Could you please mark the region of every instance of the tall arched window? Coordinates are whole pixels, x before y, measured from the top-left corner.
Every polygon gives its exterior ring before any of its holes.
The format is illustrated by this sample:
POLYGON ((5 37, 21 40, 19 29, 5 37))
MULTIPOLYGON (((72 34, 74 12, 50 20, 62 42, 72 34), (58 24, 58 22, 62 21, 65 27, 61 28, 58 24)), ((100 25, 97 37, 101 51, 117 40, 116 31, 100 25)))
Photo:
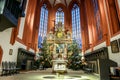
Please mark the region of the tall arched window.
POLYGON ((58 22, 62 22, 63 26, 64 24, 64 13, 62 9, 63 8, 58 8, 57 12, 56 13, 56 24, 58 24, 58 22))
POLYGON ((75 41, 76 39, 76 41, 79 45, 80 48, 82 48, 81 34, 80 21, 80 10, 77 4, 74 4, 71 12, 72 14, 72 36, 75 41))
POLYGON ((41 44, 46 36, 47 31, 48 17, 48 11, 46 7, 48 6, 45 4, 41 7, 40 23, 39 28, 38 44, 38 48, 41 48, 42 47, 41 44))
POLYGON ((96 0, 91 0, 93 1, 94 13, 96 24, 96 28, 98 39, 99 40, 101 40, 103 36, 101 26, 101 22, 99 9, 98 5, 98 1, 96 0))

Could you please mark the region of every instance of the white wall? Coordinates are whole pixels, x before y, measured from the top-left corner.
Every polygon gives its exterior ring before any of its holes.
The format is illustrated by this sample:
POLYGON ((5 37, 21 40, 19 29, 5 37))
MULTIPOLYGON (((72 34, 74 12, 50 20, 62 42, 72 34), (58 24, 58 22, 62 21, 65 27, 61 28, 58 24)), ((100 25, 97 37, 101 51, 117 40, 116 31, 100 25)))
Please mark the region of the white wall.
MULTIPOLYGON (((110 59, 118 63, 118 66, 120 66, 120 51, 117 53, 112 53, 111 48, 111 46, 108 47, 109 57, 110 59)), ((120 38, 120 34, 116 36, 110 39, 112 40, 110 41, 117 40, 120 38)), ((119 44, 119 46, 120 46, 120 45, 119 44)))
MULTIPOLYGON (((0 45, 1 45, 3 50, 3 54, 2 61, 15 61, 16 63, 17 58, 18 48, 22 48, 26 49, 26 46, 16 41, 14 45, 11 45, 10 42, 11 36, 12 28, 8 28, 10 29, 7 29, 2 32, 0 32, 0 45), (13 49, 13 54, 11 55, 9 55, 9 50, 12 49, 13 49)), ((21 17, 20 27, 18 32, 18 36, 16 37, 20 37, 18 38, 22 39, 24 27, 25 21, 26 16, 25 17, 21 17)), ((25 11, 25 15, 26 14, 29 0, 27 2, 27 3, 25 11)), ((34 52, 34 50, 30 49, 30 51, 34 52)))
POLYGON ((29 51, 34 53, 35 51, 34 50, 30 48, 29 51))
POLYGON ((3 54, 2 61, 15 61, 15 63, 17 59, 17 55, 18 49, 19 47, 23 48, 27 48, 25 46, 20 43, 16 41, 14 45, 12 45, 10 44, 10 40, 11 36, 12 28, 7 29, 5 31, 1 32, 0 33, 0 45, 1 45, 3 50, 3 54), (9 55, 9 49, 13 49, 13 54, 11 55, 9 55))
MULTIPOLYGON (((7 29, 5 31, 1 32, 0 33, 0 45, 2 46, 3 52, 2 61, 11 61, 16 62, 17 60, 18 48, 22 48, 27 49, 25 48, 27 47, 22 44, 16 41, 14 45, 12 45, 10 44, 10 40, 11 36, 12 28, 7 29), (9 50, 12 49, 13 49, 13 51, 12 55, 9 55, 9 50)), ((0 63, 0 67, 1 69, 1 65, 0 63)), ((1 71, 0 69, 0 73, 1 75, 1 71)), ((31 51, 32 51, 32 50, 31 49, 31 51)))
MULTIPOLYGON (((18 36, 21 40, 23 36, 24 27, 25 23, 25 21, 26 15, 25 17, 21 17, 20 28, 19 29, 18 36)), ((27 2, 25 10, 25 15, 27 13, 28 1, 30 0, 27 0, 27 2)))
MULTIPOLYGON (((98 49, 104 47, 106 47, 106 42, 104 42, 94 47, 93 50, 97 50, 98 49)), ((92 51, 91 49, 89 49, 84 52, 87 53, 88 53, 92 51)))
POLYGON ((106 42, 104 42, 94 47, 93 50, 95 50, 99 49, 103 47, 106 47, 106 42))
POLYGON ((23 17, 21 17, 20 28, 19 29, 18 36, 21 40, 23 36, 24 26, 25 22, 25 18, 23 17))
POLYGON ((91 49, 89 49, 84 52, 87 53, 91 52, 91 49))
MULTIPOLYGON (((11 45, 10 42, 11 36, 12 28, 8 28, 10 29, 7 29, 2 32, 0 32, 0 45, 2 46, 3 52, 2 61, 12 61, 16 62, 17 58, 18 50, 18 48, 22 48, 26 49, 26 46, 16 41, 14 45, 11 45), (9 55, 9 50, 12 49, 13 49, 13 51, 12 55, 9 55)), ((25 20, 26 17, 21 17, 20 27, 19 30, 17 38, 18 36, 21 40, 22 39, 23 33, 24 28, 25 20)), ((25 13, 26 15, 29 0, 27 0, 27 5, 26 6, 25 13)), ((34 50, 30 49, 30 51, 34 52, 34 50)))
POLYGON ((118 1, 119 9, 120 7, 120 0, 116 0, 118 1))
MULTIPOLYGON (((10 44, 10 40, 11 36, 12 28, 10 28, 2 32, 0 32, 0 45, 1 45, 3 50, 3 54, 2 61, 12 61, 16 62, 17 58, 18 50, 18 48, 22 48, 26 49, 26 46, 16 41, 14 45, 12 45, 10 44), (13 51, 12 55, 9 55, 9 49, 13 49, 13 51)), ((35 51, 31 49, 29 51, 33 52, 35 51)))

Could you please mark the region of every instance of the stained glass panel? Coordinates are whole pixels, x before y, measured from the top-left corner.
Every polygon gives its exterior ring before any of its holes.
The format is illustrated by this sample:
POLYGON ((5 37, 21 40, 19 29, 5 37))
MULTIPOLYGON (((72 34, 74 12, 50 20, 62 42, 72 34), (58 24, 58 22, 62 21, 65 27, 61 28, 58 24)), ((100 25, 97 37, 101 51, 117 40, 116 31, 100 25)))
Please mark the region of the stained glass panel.
POLYGON ((80 10, 77 4, 74 4, 74 5, 71 12, 72 14, 72 36, 75 41, 76 39, 77 44, 78 42, 79 48, 82 48, 81 35, 80 21, 80 10))
POLYGON ((45 37, 46 37, 47 30, 48 16, 48 11, 46 7, 46 4, 44 4, 41 8, 40 22, 39 29, 38 42, 38 48, 41 48, 42 47, 41 43, 43 42, 44 38, 45 37))

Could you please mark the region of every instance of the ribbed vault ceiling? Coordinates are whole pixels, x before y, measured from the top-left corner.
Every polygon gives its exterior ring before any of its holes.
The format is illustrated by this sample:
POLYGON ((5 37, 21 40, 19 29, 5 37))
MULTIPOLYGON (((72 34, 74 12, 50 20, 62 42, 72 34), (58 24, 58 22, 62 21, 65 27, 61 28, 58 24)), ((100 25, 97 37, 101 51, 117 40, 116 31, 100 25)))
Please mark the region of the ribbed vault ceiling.
MULTIPOLYGON (((64 6, 68 6, 72 0, 49 0, 49 2, 50 2, 52 6, 56 6, 55 5, 60 3, 66 5, 64 6)), ((79 1, 81 0, 77 0, 79 1)))

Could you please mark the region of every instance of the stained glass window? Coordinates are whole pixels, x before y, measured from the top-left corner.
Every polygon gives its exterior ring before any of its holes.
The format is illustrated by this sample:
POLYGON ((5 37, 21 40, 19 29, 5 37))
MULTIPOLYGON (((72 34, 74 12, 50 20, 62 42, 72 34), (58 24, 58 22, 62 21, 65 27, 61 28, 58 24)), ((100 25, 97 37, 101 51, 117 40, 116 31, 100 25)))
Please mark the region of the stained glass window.
POLYGON ((58 22, 62 22, 63 26, 64 24, 64 13, 62 9, 63 8, 58 8, 57 12, 56 13, 56 24, 58 24, 58 22))
POLYGON ((48 17, 48 11, 46 7, 47 7, 45 3, 41 8, 41 12, 40 15, 41 13, 40 17, 40 21, 39 30, 38 43, 38 48, 41 48, 43 46, 41 44, 46 36, 47 31, 48 17))
POLYGON ((103 36, 102 34, 101 23, 100 19, 101 20, 100 18, 100 14, 98 5, 98 1, 96 0, 91 0, 93 1, 94 13, 96 24, 96 28, 97 32, 98 40, 101 40, 103 36))
POLYGON ((82 47, 81 35, 81 31, 80 20, 80 10, 77 4, 74 4, 74 5, 71 12, 72 16, 72 34, 73 40, 75 40, 78 44, 81 49, 82 47))

